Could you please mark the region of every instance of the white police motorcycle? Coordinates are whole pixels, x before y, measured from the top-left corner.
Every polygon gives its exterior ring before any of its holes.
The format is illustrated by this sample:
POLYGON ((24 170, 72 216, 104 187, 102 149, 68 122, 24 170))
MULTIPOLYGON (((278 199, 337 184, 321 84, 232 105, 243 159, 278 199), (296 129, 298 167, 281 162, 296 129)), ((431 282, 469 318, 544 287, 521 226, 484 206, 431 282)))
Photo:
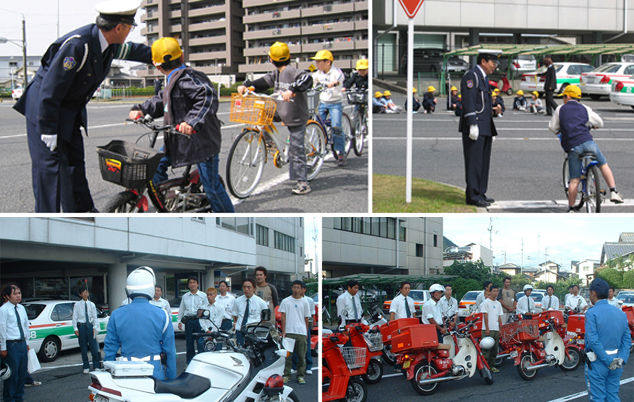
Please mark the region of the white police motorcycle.
MULTIPOLYGON (((299 402, 298 398, 291 388, 283 384, 283 371, 288 351, 284 349, 279 332, 275 328, 271 328, 271 336, 276 346, 275 354, 279 357, 270 365, 259 370, 255 369, 264 363, 265 358, 261 347, 262 341, 257 338, 257 326, 249 330, 245 336, 245 343, 243 348, 228 340, 230 336, 226 331, 220 331, 209 334, 205 334, 226 345, 227 349, 215 352, 207 352, 196 355, 182 374, 173 380, 159 380, 152 377, 154 366, 141 361, 125 361, 105 362, 106 371, 91 371, 90 400, 94 402, 176 402, 180 401, 197 402, 250 402, 299 402)), ((262 311, 261 322, 269 321, 271 313, 269 309, 262 311)))

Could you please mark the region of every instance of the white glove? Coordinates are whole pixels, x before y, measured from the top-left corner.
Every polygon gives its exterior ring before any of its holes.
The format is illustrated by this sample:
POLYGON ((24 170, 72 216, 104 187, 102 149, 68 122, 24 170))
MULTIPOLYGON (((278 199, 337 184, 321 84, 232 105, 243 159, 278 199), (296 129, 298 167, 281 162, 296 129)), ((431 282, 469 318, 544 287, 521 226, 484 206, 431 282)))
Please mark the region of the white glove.
POLYGON ((57 146, 57 135, 55 134, 49 135, 41 134, 41 139, 51 151, 51 152, 55 150, 57 146))
POLYGON ((608 368, 610 369, 608 370, 616 370, 622 367, 623 363, 623 359, 619 358, 614 358, 612 362, 608 368))
POLYGON ((235 334, 236 331, 235 328, 233 328, 231 329, 227 332, 231 335, 235 334))
POLYGON ((474 141, 478 141, 477 140, 479 136, 479 129, 477 125, 471 125, 470 127, 470 131, 469 138, 474 141))

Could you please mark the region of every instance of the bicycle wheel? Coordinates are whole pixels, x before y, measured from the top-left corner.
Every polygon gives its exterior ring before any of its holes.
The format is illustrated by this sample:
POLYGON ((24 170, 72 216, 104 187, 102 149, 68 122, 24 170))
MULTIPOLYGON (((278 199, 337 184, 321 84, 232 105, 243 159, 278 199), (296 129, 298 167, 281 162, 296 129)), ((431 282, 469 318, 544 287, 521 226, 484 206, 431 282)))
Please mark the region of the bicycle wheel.
MULTIPOLYGON (((566 199, 568 201, 568 194, 570 179, 569 170, 569 166, 568 157, 566 157, 564 161, 562 174, 563 178, 563 183, 566 199)), ((584 202, 583 192, 578 187, 574 208, 578 209, 582 207, 584 202)))
POLYGON ((236 198, 247 198, 255 189, 261 177, 266 159, 266 145, 261 136, 259 131, 249 128, 245 128, 235 139, 230 149, 227 161, 226 176, 229 190, 236 198))
POLYGON ((590 166, 586 174, 586 211, 589 213, 599 213, 601 208, 600 176, 598 174, 598 169, 594 166, 590 166))
POLYGON ((317 175, 323 164, 325 153, 326 155, 326 141, 324 132, 320 125, 314 121, 310 121, 307 123, 305 136, 304 149, 306 156, 307 180, 313 180, 317 175))
POLYGON ((103 212, 108 213, 123 213, 140 212, 144 212, 136 207, 138 199, 136 194, 131 191, 125 191, 117 194, 109 201, 104 208, 103 212))
POLYGON ((352 140, 354 137, 352 125, 351 121, 349 117, 346 113, 342 113, 342 119, 341 126, 342 134, 344 134, 344 149, 347 157, 350 152, 352 144, 352 140))
POLYGON ((356 155, 361 157, 364 146, 364 143, 367 132, 367 122, 364 118, 364 114, 360 111, 356 111, 354 119, 354 136, 352 140, 352 146, 356 155))
MULTIPOLYGON (((183 177, 179 177, 162 182, 157 185, 150 184, 154 186, 152 190, 148 192, 150 199, 158 212, 178 213, 193 212, 208 212, 210 207, 206 194, 200 181, 193 182, 189 181, 185 181, 183 177)), ((192 174, 197 174, 195 170, 192 174)))

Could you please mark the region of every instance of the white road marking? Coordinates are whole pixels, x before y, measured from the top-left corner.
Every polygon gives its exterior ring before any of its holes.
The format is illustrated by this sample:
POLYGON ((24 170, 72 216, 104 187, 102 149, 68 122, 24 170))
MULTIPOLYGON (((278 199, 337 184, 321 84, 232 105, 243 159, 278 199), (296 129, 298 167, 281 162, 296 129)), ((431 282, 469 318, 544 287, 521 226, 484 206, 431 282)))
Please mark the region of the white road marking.
MULTIPOLYGON (((567 396, 549 401, 550 402, 562 402, 569 401, 583 397, 588 395, 588 391, 584 391, 578 393, 567 396)), ((634 381, 634 377, 624 379, 620 381, 620 385, 621 385, 634 381)))
MULTIPOLYGON (((496 138, 493 140, 497 142, 500 141, 555 141, 559 142, 558 138, 553 136, 553 138, 547 137, 539 137, 531 138, 527 137, 517 138, 496 138)), ((459 135, 458 137, 416 137, 412 140, 419 141, 462 141, 462 139, 459 135)), ((634 142, 634 138, 598 138, 597 140, 600 142, 634 142)), ((380 141, 406 140, 406 137, 376 137, 376 136, 372 139, 380 141)), ((633 131, 631 130, 617 130, 620 131, 633 131)))
MULTIPOLYGON (((535 209, 553 207, 561 207, 563 208, 568 206, 568 200, 540 200, 518 201, 507 200, 509 201, 497 201, 487 208, 487 210, 500 209, 535 209)), ((626 200, 622 203, 618 204, 613 203, 607 200, 600 205, 603 207, 634 206, 634 200, 626 200)))

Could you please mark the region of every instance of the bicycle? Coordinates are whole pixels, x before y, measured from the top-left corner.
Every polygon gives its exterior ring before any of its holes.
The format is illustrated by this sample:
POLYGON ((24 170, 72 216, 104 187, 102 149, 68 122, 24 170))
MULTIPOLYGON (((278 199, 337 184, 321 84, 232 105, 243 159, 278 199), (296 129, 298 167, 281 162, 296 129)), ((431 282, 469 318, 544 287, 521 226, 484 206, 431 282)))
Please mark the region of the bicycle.
MULTIPOLYGON (((319 101, 317 100, 319 92, 327 91, 331 89, 319 84, 318 86, 312 88, 308 93, 308 106, 310 115, 309 122, 312 121, 316 122, 323 130, 326 135, 327 143, 331 143, 331 150, 336 160, 339 158, 335 147, 332 127, 330 118, 323 120, 318 110, 319 101)), ((344 135, 344 149, 347 157, 350 151, 353 137, 352 132, 352 125, 349 116, 344 112, 342 112, 341 126, 341 131, 344 135)))
MULTIPOLYGON (((604 192, 600 188, 600 180, 598 164, 594 154, 590 153, 583 153, 579 156, 582 161, 580 182, 577 191, 577 195, 573 209, 581 209, 585 203, 587 213, 599 213, 601 210, 601 204, 604 198, 604 192)), ((566 200, 568 200, 568 192, 570 180, 569 171, 569 157, 566 155, 563 166, 563 183, 566 196, 566 200)))
POLYGON ((358 89, 354 90, 349 90, 345 92, 348 100, 348 104, 358 106, 353 115, 353 125, 352 148, 357 156, 361 156, 364 146, 364 142, 368 132, 367 107, 368 109, 368 93, 367 89, 358 89))
POLYGON ((125 187, 126 190, 115 195, 106 205, 103 212, 114 213, 137 213, 147 212, 149 207, 148 197, 157 212, 210 212, 211 208, 201 182, 198 170, 190 165, 186 167, 182 176, 155 184, 152 179, 164 154, 154 148, 159 134, 169 133, 173 135, 186 135, 178 132, 178 126, 168 125, 160 126, 153 123, 153 118, 148 115, 137 120, 125 119, 143 125, 153 131, 141 135, 134 144, 118 140, 111 141, 108 145, 96 147, 99 158, 99 165, 103 180, 125 187), (146 135, 149 139, 149 147, 138 145, 139 141, 146 135))
MULTIPOLYGON (((234 94, 230 111, 230 121, 247 124, 235 138, 228 155, 226 171, 227 182, 229 190, 235 197, 243 199, 252 194, 260 181, 265 163, 270 153, 275 167, 280 168, 290 162, 288 135, 279 132, 273 123, 275 112, 277 106, 275 100, 282 99, 281 94, 266 95, 247 91, 244 95, 234 94)), ((320 171, 326 151, 326 139, 323 129, 315 122, 308 121, 305 134, 304 147, 306 155, 307 181, 313 180, 320 171)))

